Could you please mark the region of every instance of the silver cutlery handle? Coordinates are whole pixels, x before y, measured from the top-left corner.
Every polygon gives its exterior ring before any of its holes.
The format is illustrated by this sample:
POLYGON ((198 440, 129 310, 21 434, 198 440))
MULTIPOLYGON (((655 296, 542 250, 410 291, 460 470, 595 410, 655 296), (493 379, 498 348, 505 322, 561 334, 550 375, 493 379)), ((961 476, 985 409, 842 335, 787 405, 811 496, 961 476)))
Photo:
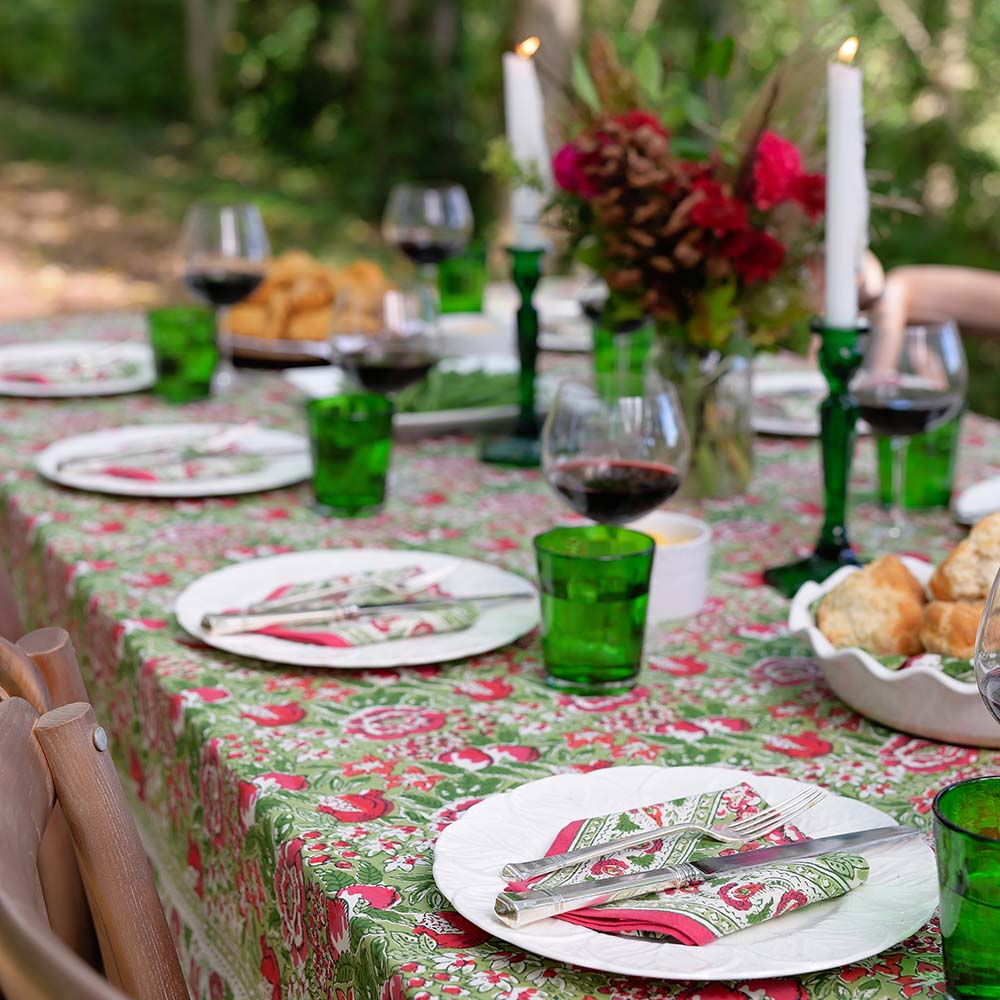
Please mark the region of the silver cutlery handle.
POLYGON ((361 609, 355 605, 349 605, 336 609, 323 609, 293 613, 285 612, 246 614, 247 615, 221 613, 204 615, 201 622, 202 628, 216 637, 255 631, 272 626, 296 626, 335 622, 359 616, 361 609))
POLYGON ((691 823, 682 823, 639 832, 620 838, 533 860, 506 864, 501 873, 511 881, 522 881, 566 867, 609 855, 628 848, 645 844, 662 837, 666 837, 685 832, 692 828, 691 823))
POLYGON ((538 889, 521 892, 503 891, 496 898, 493 911, 501 921, 511 927, 521 927, 559 914, 609 902, 628 899, 667 889, 677 888, 704 879, 704 874, 692 864, 682 864, 674 867, 586 882, 550 889, 538 889))

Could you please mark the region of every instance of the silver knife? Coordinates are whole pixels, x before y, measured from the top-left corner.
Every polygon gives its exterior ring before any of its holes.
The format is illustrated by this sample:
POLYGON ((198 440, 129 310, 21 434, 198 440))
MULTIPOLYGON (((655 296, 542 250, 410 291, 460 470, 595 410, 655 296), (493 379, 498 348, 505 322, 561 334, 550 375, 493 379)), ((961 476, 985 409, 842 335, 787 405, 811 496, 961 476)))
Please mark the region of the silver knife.
POLYGON ((534 599, 537 595, 534 591, 523 591, 503 594, 463 596, 393 603, 353 604, 330 608, 292 612, 254 613, 220 613, 204 615, 201 621, 202 628, 213 635, 220 636, 250 632, 273 626, 298 626, 340 621, 385 613, 425 609, 438 609, 467 604, 485 605, 516 600, 534 599))
POLYGON ((550 888, 539 888, 522 892, 504 891, 496 897, 494 910, 498 918, 510 927, 521 927, 558 914, 683 886, 726 872, 730 872, 900 840, 918 835, 921 831, 915 826, 890 826, 808 840, 719 857, 708 858, 650 871, 550 888))

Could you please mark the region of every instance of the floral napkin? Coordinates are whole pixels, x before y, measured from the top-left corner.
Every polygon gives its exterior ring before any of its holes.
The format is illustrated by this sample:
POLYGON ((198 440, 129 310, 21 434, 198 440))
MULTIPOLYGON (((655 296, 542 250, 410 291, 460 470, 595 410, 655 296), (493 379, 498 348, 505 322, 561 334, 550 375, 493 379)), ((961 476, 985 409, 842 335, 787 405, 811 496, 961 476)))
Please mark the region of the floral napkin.
POLYGON ((210 478, 214 479, 249 474, 259 471, 266 465, 267 459, 261 456, 235 453, 215 455, 209 458, 193 456, 189 457, 180 451, 155 462, 147 458, 143 462, 133 464, 124 460, 114 464, 80 466, 74 471, 146 482, 174 482, 210 478))
POLYGON ((123 379, 137 374, 141 368, 132 360, 108 358, 97 362, 86 359, 55 363, 42 370, 31 370, 19 367, 8 370, 0 369, 0 381, 45 385, 93 380, 98 381, 106 381, 123 379))
MULTIPOLYGON (((701 945, 815 902, 837 898, 867 881, 869 866, 861 856, 845 853, 830 854, 751 869, 742 874, 728 872, 692 885, 562 914, 557 919, 613 934, 666 937, 685 945, 701 945)), ((680 822, 723 823, 751 816, 768 806, 755 790, 744 782, 720 792, 708 793, 569 823, 556 837, 546 855, 616 839, 638 831, 680 822)), ((807 839, 795 826, 787 825, 768 834, 765 838, 737 848, 704 838, 684 836, 661 840, 536 878, 529 883, 511 883, 507 889, 550 888, 654 869, 691 861, 807 839)))
MULTIPOLYGON (((375 643, 462 630, 471 626, 479 615, 472 605, 456 605, 444 608, 394 612, 383 615, 299 627, 271 626, 255 632, 289 641, 340 648, 347 648, 375 643)), ((345 600, 357 604, 397 604, 407 599, 385 588, 384 583, 400 584, 422 572, 420 566, 406 566, 387 571, 368 572, 278 587, 267 595, 266 600, 287 599, 321 588, 336 587, 350 594, 345 600)), ((412 595, 415 600, 424 600, 443 595, 439 587, 433 586, 412 595)))

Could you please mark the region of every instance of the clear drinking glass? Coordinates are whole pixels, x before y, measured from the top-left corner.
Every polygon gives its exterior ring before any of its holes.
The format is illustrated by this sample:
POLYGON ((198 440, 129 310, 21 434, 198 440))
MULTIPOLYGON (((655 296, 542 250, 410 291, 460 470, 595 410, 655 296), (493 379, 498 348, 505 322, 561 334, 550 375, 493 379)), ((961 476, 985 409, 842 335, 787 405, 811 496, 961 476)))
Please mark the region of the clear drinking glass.
POLYGON ((967 381, 966 361, 959 333, 953 321, 943 317, 912 318, 902 331, 874 329, 871 333, 863 362, 850 387, 860 415, 878 435, 888 437, 892 451, 893 485, 889 526, 878 542, 903 540, 910 531, 902 501, 904 493, 904 451, 907 438, 940 426, 958 413, 964 403, 967 381))
POLYGON ((599 387, 568 381, 561 384, 550 407, 542 435, 542 462, 547 483, 578 513, 602 524, 619 525, 633 521, 658 507, 677 491, 687 470, 690 448, 688 435, 679 401, 673 386, 652 374, 642 377, 602 377, 599 387))
MULTIPOLYGON (((247 299, 264 279, 266 262, 270 252, 266 229, 259 209, 253 204, 215 204, 203 202, 190 207, 183 224, 180 247, 185 283, 197 297, 219 311, 247 299)), ((214 388, 224 390, 235 382, 235 372, 226 338, 220 338, 221 358, 214 380, 214 388)))
POLYGON ((400 249, 417 267, 420 285, 422 318, 429 325, 434 325, 437 317, 437 265, 464 249, 472 233, 474 224, 472 210, 466 191, 458 184, 430 185, 406 183, 393 186, 382 219, 382 233, 386 241, 400 249))

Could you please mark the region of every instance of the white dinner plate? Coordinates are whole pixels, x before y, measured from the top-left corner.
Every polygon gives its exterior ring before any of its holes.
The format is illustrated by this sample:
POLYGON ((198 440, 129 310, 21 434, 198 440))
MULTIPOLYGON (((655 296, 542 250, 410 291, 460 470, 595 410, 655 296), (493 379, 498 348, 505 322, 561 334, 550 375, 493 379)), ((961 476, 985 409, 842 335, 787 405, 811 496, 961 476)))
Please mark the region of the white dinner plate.
MULTIPOLYGON (((787 778, 758 776, 748 772, 714 767, 687 766, 672 768, 637 766, 602 769, 585 774, 563 774, 535 781, 478 802, 443 832, 436 844, 433 874, 438 887, 461 915, 499 939, 547 958, 607 972, 673 980, 748 980, 799 975, 858 962, 900 942, 921 928, 934 912, 938 897, 934 855, 922 838, 864 849, 871 873, 864 885, 837 899, 815 904, 699 947, 601 933, 552 918, 515 930, 496 919, 492 903, 507 881, 499 874, 504 863, 542 856, 558 831, 571 820, 722 789, 745 780, 772 804, 807 785, 787 778)), ((794 822, 810 838, 893 824, 892 818, 870 805, 832 794, 794 822)))
MULTIPOLYGON (((795 437, 818 437, 820 430, 819 406, 829 393, 825 377, 818 371, 767 371, 753 372, 753 389, 752 428, 758 434, 795 437)), ((860 419, 857 424, 857 434, 868 435, 871 429, 860 419)))
POLYGON ((298 643, 256 634, 214 636, 201 628, 202 616, 234 607, 234 595, 239 595, 237 603, 245 606, 264 598, 280 584, 310 582, 362 571, 418 565, 422 571, 430 571, 454 564, 456 568, 439 584, 445 593, 456 597, 507 593, 532 587, 524 578, 482 562, 419 550, 337 549, 294 553, 240 562, 201 577, 185 589, 176 600, 175 613, 182 627, 205 643, 228 652, 277 663, 305 666, 348 669, 410 666, 442 662, 482 654, 501 647, 523 636, 539 623, 537 601, 519 601, 492 607, 482 607, 474 624, 465 630, 371 644, 346 649, 298 643))
POLYGON ((116 395, 141 391, 154 384, 155 374, 151 348, 142 342, 82 340, 0 344, 0 395, 34 398, 67 398, 116 395), (5 372, 17 371, 46 377, 48 381, 29 381, 5 377, 5 372), (65 365, 78 360, 86 366, 80 371, 66 370, 65 365), (125 364, 133 370, 121 374, 114 370, 125 364))
POLYGON ((180 424, 156 424, 113 428, 62 439, 43 450, 36 458, 36 468, 46 478, 61 485, 83 490, 124 496, 156 498, 197 498, 258 492, 288 486, 308 478, 312 471, 308 443, 303 436, 289 432, 236 425, 184 423, 180 424), (203 442, 208 438, 226 432, 237 434, 242 451, 258 453, 277 452, 259 470, 223 475, 200 475, 192 479, 148 481, 71 468, 61 467, 67 459, 93 455, 107 455, 110 463, 119 458, 127 451, 162 442, 203 442))
POLYGON ((954 501, 954 514, 957 521, 964 525, 972 525, 990 514, 1000 510, 1000 476, 995 476, 979 482, 963 490, 954 501))

